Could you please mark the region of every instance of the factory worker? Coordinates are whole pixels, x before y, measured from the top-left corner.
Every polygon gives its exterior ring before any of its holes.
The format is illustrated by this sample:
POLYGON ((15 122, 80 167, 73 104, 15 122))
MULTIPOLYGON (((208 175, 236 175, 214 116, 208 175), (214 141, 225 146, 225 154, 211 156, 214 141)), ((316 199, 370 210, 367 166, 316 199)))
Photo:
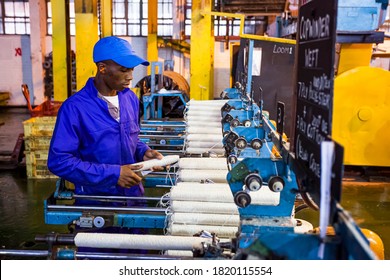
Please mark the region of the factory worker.
POLYGON ((162 157, 158 151, 152 149, 138 139, 139 129, 139 101, 136 95, 129 88, 133 75, 134 68, 139 65, 148 66, 149 62, 136 55, 132 47, 127 41, 114 36, 101 38, 95 45, 93 51, 93 59, 97 67, 97 75, 88 79, 84 87, 65 101, 60 108, 50 146, 48 161, 48 167, 51 172, 75 185, 75 194, 90 195, 133 196, 142 196, 144 192, 140 174, 134 171, 141 165, 131 166, 131 164, 162 157))

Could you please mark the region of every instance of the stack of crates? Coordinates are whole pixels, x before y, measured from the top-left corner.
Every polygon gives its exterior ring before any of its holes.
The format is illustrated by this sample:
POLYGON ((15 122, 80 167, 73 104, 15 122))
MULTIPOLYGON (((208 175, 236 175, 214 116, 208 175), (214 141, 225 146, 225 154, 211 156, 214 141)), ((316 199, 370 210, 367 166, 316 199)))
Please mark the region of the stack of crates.
POLYGON ((54 178, 58 178, 57 176, 51 173, 48 169, 47 164, 48 154, 50 143, 54 128, 56 120, 56 116, 43 116, 41 117, 34 117, 27 120, 23 122, 24 130, 25 149, 25 153, 27 176, 28 178, 41 179, 54 178))

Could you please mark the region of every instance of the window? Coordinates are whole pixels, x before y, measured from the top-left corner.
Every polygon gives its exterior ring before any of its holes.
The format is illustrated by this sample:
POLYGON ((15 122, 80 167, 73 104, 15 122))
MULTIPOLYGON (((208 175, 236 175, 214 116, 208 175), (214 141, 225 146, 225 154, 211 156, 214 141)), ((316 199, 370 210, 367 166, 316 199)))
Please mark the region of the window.
POLYGON ((0 0, 0 34, 30 34, 29 4, 27 0, 0 0))
POLYGON ((112 0, 113 10, 112 20, 113 24, 113 35, 140 36, 147 36, 148 29, 147 22, 147 14, 148 4, 146 0, 112 0))
MULTIPOLYGON (((148 0, 113 0, 113 14, 112 18, 113 22, 113 35, 132 36, 147 36, 148 30, 148 0)), ((158 0, 158 21, 157 19, 158 27, 157 34, 160 36, 172 36, 173 31, 172 8, 173 4, 172 0, 158 0)))
MULTIPOLYGON (((228 19, 221 17, 214 17, 214 36, 239 36, 240 26, 240 20, 238 19, 228 19)), ((186 2, 185 11, 185 33, 186 37, 191 35, 191 30, 192 2, 191 0, 187 0, 186 2)), ((218 0, 215 0, 215 4, 214 9, 212 8, 213 11, 218 10, 218 0)))

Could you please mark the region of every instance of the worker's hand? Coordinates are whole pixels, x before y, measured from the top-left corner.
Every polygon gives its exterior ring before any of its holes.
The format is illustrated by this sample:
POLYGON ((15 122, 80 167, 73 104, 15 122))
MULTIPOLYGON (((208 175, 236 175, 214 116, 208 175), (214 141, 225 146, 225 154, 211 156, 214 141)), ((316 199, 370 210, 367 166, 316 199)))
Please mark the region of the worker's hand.
POLYGON ((140 170, 138 169, 142 168, 142 164, 136 165, 132 165, 128 164, 130 165, 125 165, 121 166, 120 175, 120 176, 117 183, 118 185, 125 188, 129 188, 140 183, 142 179, 142 174, 141 176, 140 172, 136 172, 135 170, 140 170))
MULTIPOLYGON (((163 157, 163 155, 159 152, 156 150, 150 149, 146 151, 143 158, 144 161, 155 159, 162 159, 163 157)), ((164 167, 158 166, 152 168, 153 171, 160 171, 164 170, 164 167)))

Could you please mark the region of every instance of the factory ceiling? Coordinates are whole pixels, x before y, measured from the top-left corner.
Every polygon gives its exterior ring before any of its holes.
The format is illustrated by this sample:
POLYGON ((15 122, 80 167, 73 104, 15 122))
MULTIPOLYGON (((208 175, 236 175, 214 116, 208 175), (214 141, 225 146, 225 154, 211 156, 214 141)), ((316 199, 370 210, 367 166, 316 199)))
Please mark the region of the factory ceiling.
POLYGON ((218 0, 218 6, 219 11, 223 12, 236 13, 241 13, 249 15, 271 15, 280 14, 284 12, 286 7, 286 3, 289 0, 218 0))

